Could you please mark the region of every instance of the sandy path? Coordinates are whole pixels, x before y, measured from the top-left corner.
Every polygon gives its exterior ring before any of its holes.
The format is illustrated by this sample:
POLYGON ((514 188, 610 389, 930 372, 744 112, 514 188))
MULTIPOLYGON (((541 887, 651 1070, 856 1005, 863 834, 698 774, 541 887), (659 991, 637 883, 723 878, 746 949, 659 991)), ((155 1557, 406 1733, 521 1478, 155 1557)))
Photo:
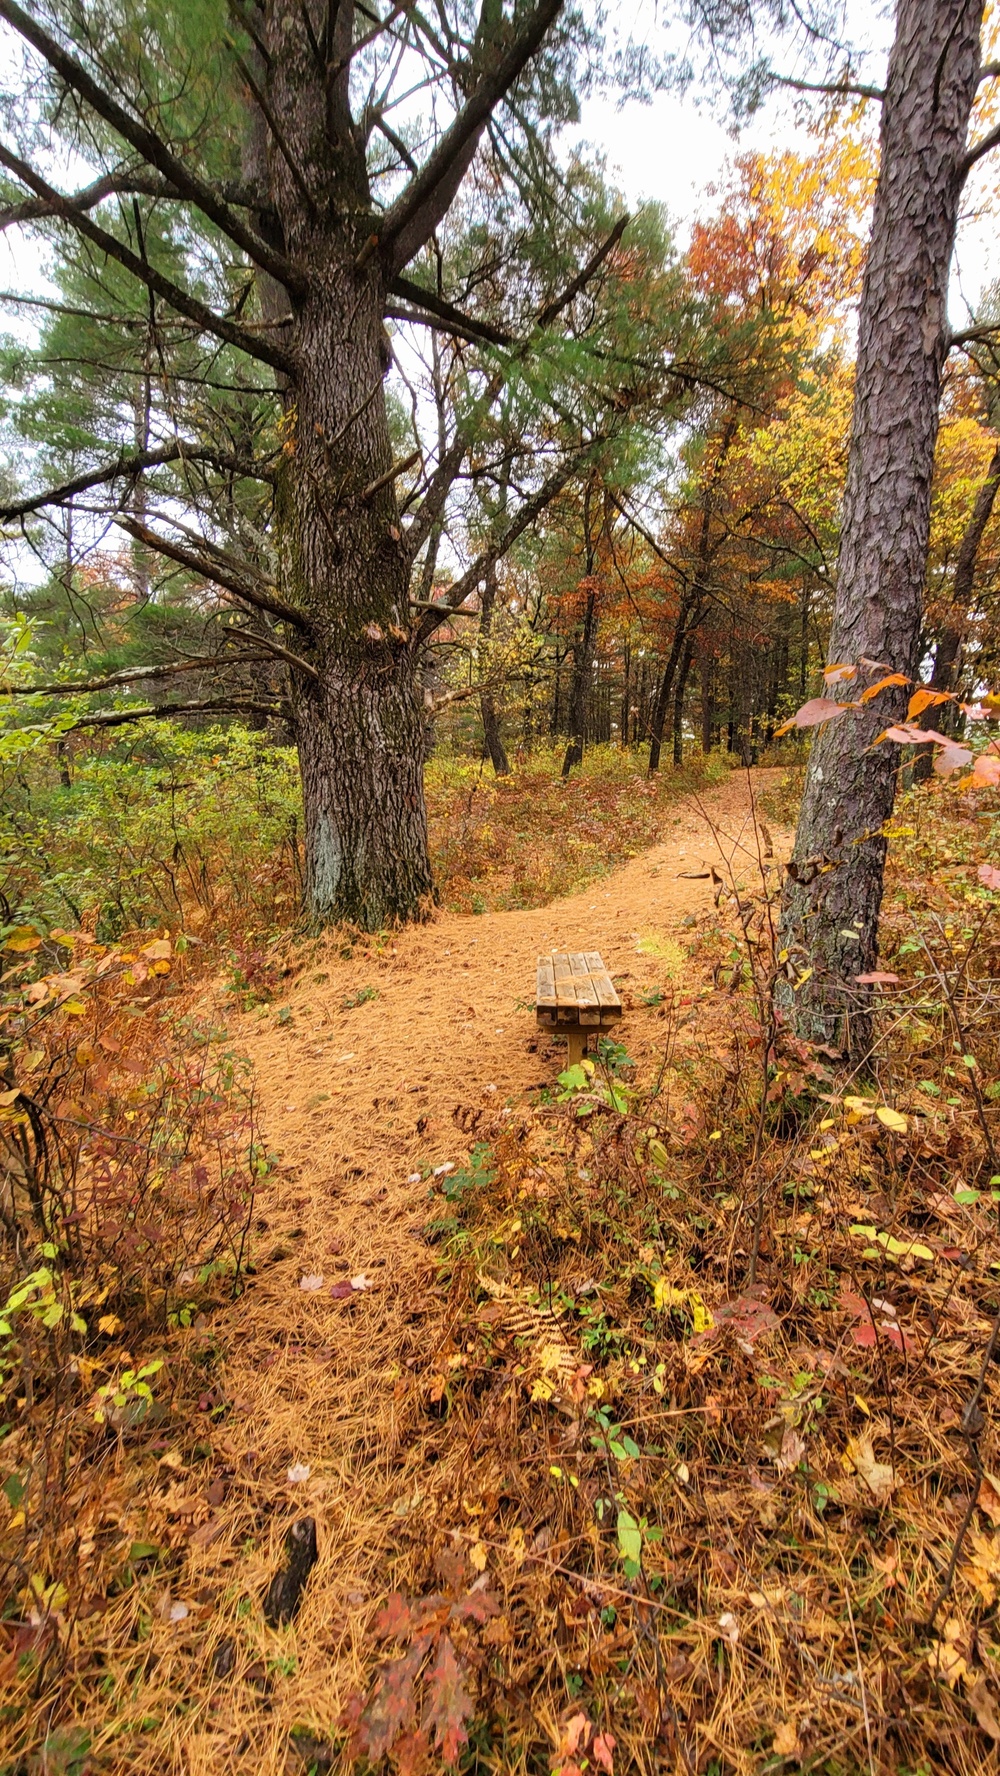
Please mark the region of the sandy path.
MULTIPOLYGON (((538 951, 599 949, 612 976, 622 982, 626 1012, 621 1037, 637 1059, 656 1040, 655 1017, 638 1007, 643 991, 665 985, 672 960, 652 953, 658 938, 680 931, 684 917, 712 908, 712 881, 685 878, 721 860, 710 830, 693 804, 680 802, 667 818, 669 837, 582 893, 539 909, 479 915, 440 914, 431 924, 395 935, 385 955, 342 959, 330 944, 302 974, 281 1007, 242 1019, 237 1041, 254 1062, 268 1142, 343 1205, 372 1201, 372 1181, 400 1207, 409 1171, 456 1158, 455 1107, 481 1105, 498 1093, 502 1100, 553 1074, 552 1061, 538 1055, 532 1002, 538 951), (379 997, 345 1011, 345 998, 371 987, 379 997)), ((754 874, 746 778, 735 774, 731 782, 707 794, 703 804, 714 822, 749 848, 742 859, 748 879, 754 874)), ((777 771, 755 774, 757 792, 777 771)))

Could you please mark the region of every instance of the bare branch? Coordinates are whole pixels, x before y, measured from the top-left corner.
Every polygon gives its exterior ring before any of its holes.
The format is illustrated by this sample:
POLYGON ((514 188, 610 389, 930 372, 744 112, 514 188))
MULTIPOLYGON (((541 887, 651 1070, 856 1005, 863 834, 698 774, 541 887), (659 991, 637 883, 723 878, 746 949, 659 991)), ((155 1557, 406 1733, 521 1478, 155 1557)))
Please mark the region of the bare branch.
POLYGON ((548 327, 572 302, 584 289, 619 242, 631 220, 630 214, 625 214, 618 221, 605 241, 591 256, 584 266, 559 296, 543 307, 536 317, 535 324, 536 331, 548 327))
POLYGON ((425 163, 385 215, 378 245, 387 277, 395 277, 425 243, 449 207, 473 157, 490 115, 519 77, 560 12, 564 0, 540 0, 534 13, 509 49, 481 81, 425 163))
POLYGON ((1000 334, 1000 321, 990 323, 985 323, 962 330, 950 333, 948 337, 948 349, 982 340, 995 340, 1000 334))
POLYGON ((74 207, 72 200, 59 193, 27 163, 0 143, 0 162, 29 188, 52 204, 52 213, 68 223, 178 311, 197 323, 200 328, 278 370, 288 372, 291 368, 290 359, 276 346, 255 336, 241 326, 219 316, 135 254, 123 243, 74 207))
POLYGON ((233 213, 215 190, 185 165, 151 129, 128 113, 111 95, 105 92, 81 64, 13 0, 0 0, 0 15, 40 53, 58 75, 155 168, 165 176, 181 195, 197 205, 254 263, 288 289, 302 296, 308 291, 308 281, 302 271, 275 250, 233 213))
MULTIPOLYGON (((455 332, 459 335, 503 347, 512 347, 516 342, 514 336, 503 330, 466 314, 431 290, 403 276, 396 276, 389 286, 389 291, 444 321, 453 324, 455 332)), ((407 311, 394 317, 420 322, 423 316, 407 311)))
POLYGON ((962 164, 966 176, 974 165, 987 154, 1000 145, 1000 125, 998 125, 977 143, 972 145, 966 155, 962 164))
POLYGON ((858 97, 882 103, 885 97, 884 89, 874 86, 858 83, 846 78, 828 82, 811 82, 773 73, 769 77, 771 84, 790 88, 797 91, 818 93, 840 97, 858 97))
POLYGON ((263 580, 258 585, 249 579, 175 542, 136 520, 118 513, 113 520, 120 528, 163 556, 234 595, 237 599, 291 624, 306 633, 311 633, 311 624, 304 614, 285 602, 276 591, 270 589, 271 583, 263 580))

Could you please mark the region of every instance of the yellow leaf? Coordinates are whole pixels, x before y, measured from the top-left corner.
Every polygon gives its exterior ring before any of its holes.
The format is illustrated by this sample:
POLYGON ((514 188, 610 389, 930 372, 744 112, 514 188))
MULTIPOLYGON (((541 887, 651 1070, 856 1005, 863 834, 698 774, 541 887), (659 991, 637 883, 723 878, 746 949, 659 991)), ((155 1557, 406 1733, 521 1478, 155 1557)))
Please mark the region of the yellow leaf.
POLYGON ((42 938, 32 926, 22 926, 15 929, 5 943, 4 948, 15 953, 30 953, 35 951, 41 946, 42 938))
POLYGON ((77 1065, 83 1068, 89 1067, 97 1058, 96 1050, 91 1042, 86 1040, 77 1046, 75 1058, 77 1065))
POLYGON ((109 1336, 113 1336, 122 1329, 123 1322, 115 1313, 100 1316, 97 1323, 99 1332, 109 1336))
POLYGON ((555 1387, 551 1381, 543 1377, 539 1377, 533 1382, 530 1393, 531 1400, 535 1402, 548 1402, 554 1397, 555 1387))
POLYGON ((481 1573, 485 1570, 488 1562, 488 1552, 484 1543, 480 1540, 472 1546, 469 1553, 470 1562, 476 1572, 481 1573))
POLYGON ((675 1307, 683 1307, 689 1300, 689 1291, 678 1287, 662 1277, 657 1279, 654 1289, 654 1307, 662 1311, 669 1310, 675 1307))
POLYGON ((876 1115, 879 1121, 890 1130, 901 1133, 907 1133, 908 1123, 906 1116, 886 1106, 879 1106, 876 1111, 876 1115))
POLYGON ((909 1256, 933 1262, 934 1255, 931 1249, 924 1245, 914 1242, 901 1241, 886 1233, 878 1233, 875 1237, 884 1248, 888 1255, 896 1257, 909 1256))
POLYGON ((697 1334, 705 1331, 713 1326, 715 1320, 697 1292, 691 1291, 690 1298, 693 1332, 697 1334))

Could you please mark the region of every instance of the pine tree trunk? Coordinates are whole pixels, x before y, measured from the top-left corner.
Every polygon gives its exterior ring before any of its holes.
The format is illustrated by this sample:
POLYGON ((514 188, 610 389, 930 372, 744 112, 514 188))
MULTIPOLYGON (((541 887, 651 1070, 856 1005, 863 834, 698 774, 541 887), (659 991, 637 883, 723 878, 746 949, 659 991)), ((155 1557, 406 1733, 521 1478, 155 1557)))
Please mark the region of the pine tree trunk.
MULTIPOLYGON (((881 663, 912 677, 918 664, 933 466, 942 375, 947 349, 946 297, 958 208, 965 172, 966 136, 978 72, 982 0, 901 0, 882 113, 881 158, 860 314, 854 413, 829 659, 859 667, 852 694, 881 672, 881 663)), ((870 992, 855 979, 875 966, 886 844, 881 828, 893 809, 899 749, 874 743, 880 731, 905 709, 906 692, 883 693, 872 706, 819 728, 813 741, 780 930, 791 976, 779 995, 797 1034, 863 1058, 871 1046, 870 992)))
MULTIPOLYGON (((269 98, 291 154, 315 201, 309 202, 274 140, 265 144, 272 217, 287 253, 310 268, 309 290, 279 334, 295 366, 284 387, 285 435, 276 495, 276 549, 282 597, 304 615, 308 626, 297 647, 312 672, 292 671, 293 702, 305 813, 305 914, 313 926, 345 920, 372 930, 425 915, 433 897, 423 786, 424 728, 409 620, 410 560, 402 538, 392 478, 368 492, 390 470, 393 459, 383 381, 389 362, 383 319, 385 295, 378 256, 367 251, 372 210, 364 150, 352 127, 345 76, 328 84, 310 43, 302 10, 288 0, 271 0, 266 9, 269 98)), ((332 62, 350 49, 352 9, 339 8, 332 62)), ((279 314, 289 315, 289 301, 278 295, 279 314)))
POLYGON ((683 717, 685 693, 694 649, 694 636, 690 633, 686 640, 677 675, 674 695, 672 729, 672 760, 674 765, 680 767, 683 761, 683 717))

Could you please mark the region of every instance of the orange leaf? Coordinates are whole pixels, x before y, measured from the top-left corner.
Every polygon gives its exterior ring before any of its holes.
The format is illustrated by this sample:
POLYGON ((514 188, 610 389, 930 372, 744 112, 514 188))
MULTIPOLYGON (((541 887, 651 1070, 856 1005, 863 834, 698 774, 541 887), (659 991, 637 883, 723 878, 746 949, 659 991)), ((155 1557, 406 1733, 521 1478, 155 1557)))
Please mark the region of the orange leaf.
POLYGON ((879 694, 883 689, 893 686, 904 686, 911 681, 900 673, 893 673, 884 677, 863 691, 861 697, 861 702, 866 703, 879 694))
POLYGON ((953 693, 935 691, 927 688, 919 688, 910 699, 907 711, 907 720, 913 720, 927 708, 953 700, 953 693))
POLYGON ((836 663, 826 667, 824 671, 824 680, 826 684, 830 685, 849 681, 857 676, 857 666, 848 664, 836 663))

